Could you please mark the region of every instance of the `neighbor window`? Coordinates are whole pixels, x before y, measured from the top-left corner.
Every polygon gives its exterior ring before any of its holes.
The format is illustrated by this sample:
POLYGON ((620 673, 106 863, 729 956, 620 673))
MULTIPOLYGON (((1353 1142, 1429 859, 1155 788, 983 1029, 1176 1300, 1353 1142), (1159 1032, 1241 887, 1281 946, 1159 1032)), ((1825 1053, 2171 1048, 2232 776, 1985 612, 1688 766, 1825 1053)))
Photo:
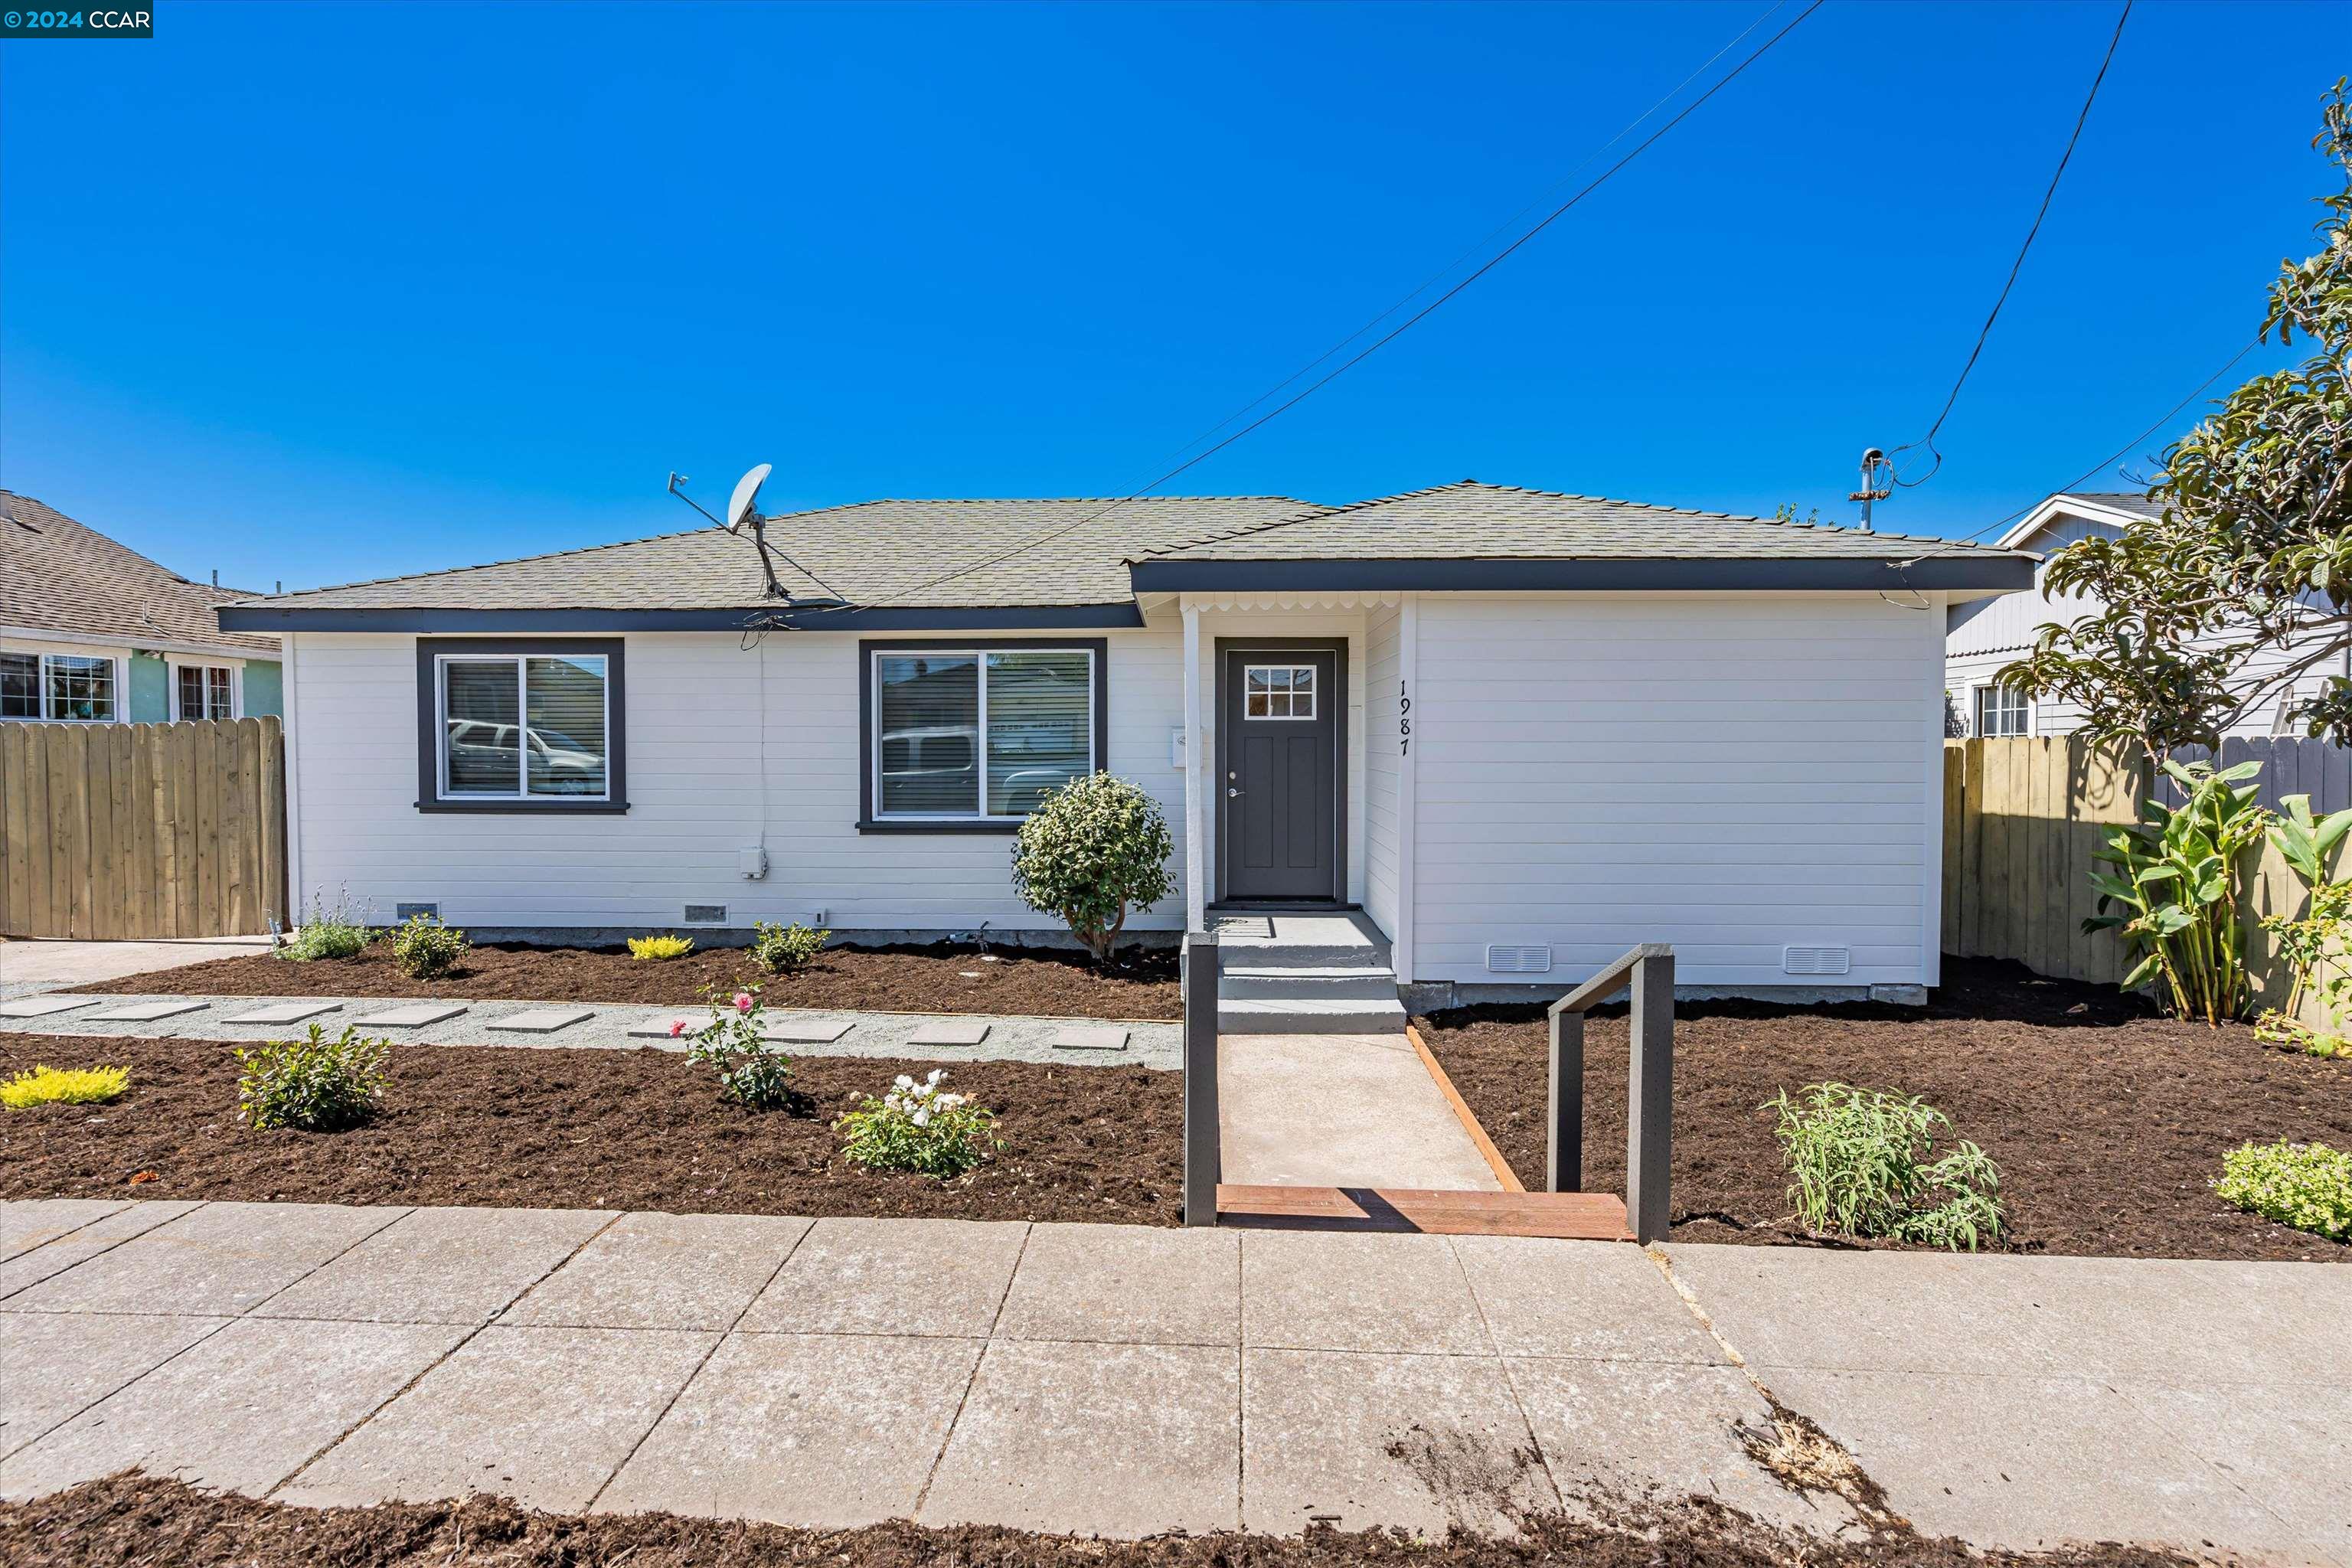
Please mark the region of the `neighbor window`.
POLYGON ((2022 736, 2030 732, 2030 706, 2023 693, 2012 688, 1995 685, 1977 687, 1975 693, 1977 735, 1981 737, 2022 736))
POLYGON ((419 643, 421 806, 483 810, 611 806, 619 803, 619 643, 607 641, 490 646, 469 638, 419 643))
POLYGON ((868 816, 877 821, 956 821, 1014 823, 1036 808, 1047 794, 1099 766, 1100 647, 875 647, 867 646, 868 816))
POLYGON ((111 658, 0 652, 0 719, 63 721, 110 722, 118 718, 115 662, 111 658))
POLYGON ((1316 716, 1316 669, 1312 665, 1248 665, 1244 673, 1244 720, 1269 719, 1313 720, 1316 716))
POLYGON ((174 694, 178 720, 233 719, 235 677, 228 667, 181 665, 173 667, 174 694))

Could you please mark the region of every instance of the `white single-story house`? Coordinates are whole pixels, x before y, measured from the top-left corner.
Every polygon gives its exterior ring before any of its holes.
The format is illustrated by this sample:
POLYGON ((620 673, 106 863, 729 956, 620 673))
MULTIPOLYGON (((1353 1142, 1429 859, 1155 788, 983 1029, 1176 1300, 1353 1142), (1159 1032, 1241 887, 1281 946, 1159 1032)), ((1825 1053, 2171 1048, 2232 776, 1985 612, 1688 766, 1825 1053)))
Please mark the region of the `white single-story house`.
POLYGON ((2032 586, 2032 558, 2007 550, 1465 482, 1333 509, 1278 497, 1090 500, 883 500, 764 519, 764 542, 713 529, 224 607, 224 626, 284 639, 292 873, 297 905, 346 899, 385 921, 420 905, 470 931, 601 940, 656 929, 745 934, 755 921, 805 921, 849 936, 1057 931, 1011 890, 1010 836, 1042 790, 1096 768, 1133 779, 1162 802, 1175 836, 1181 893, 1130 923, 1171 934, 1225 910, 1357 910, 1385 939, 1399 983, 1432 988, 1571 984, 1644 940, 1674 943, 1684 985, 1745 992, 1915 990, 1937 980, 1945 616, 1950 605, 2032 586), (765 587, 763 552, 788 597, 765 587))
MULTIPOLYGON (((2051 554, 2086 537, 2114 537, 2160 512, 2143 494, 2060 493, 2050 496, 2000 538, 1998 549, 2028 552, 2039 558, 2032 592, 1953 604, 1947 613, 1946 683, 1953 732, 1971 736, 2065 736, 2082 727, 2080 705, 2060 700, 2033 699, 1998 681, 2000 670, 2029 654, 2043 624, 2071 622, 2097 610, 2097 602, 2081 595, 2052 595, 2043 583, 2051 554)), ((2293 700, 2317 694, 2330 675, 2352 676, 2352 660, 2299 676, 2294 689, 2268 695, 2224 731, 2227 735, 2259 736, 2291 733, 2293 700)), ((2279 669, 2294 659, 2292 647, 2265 651, 2246 670, 2279 669)), ((2208 647, 2229 637, 2225 631, 2207 639, 2208 647)))
POLYGON ((0 489, 0 721, 87 723, 152 722, 277 714, 280 703, 278 647, 275 635, 225 632, 214 618, 215 606, 258 595, 189 580, 31 497, 0 489))

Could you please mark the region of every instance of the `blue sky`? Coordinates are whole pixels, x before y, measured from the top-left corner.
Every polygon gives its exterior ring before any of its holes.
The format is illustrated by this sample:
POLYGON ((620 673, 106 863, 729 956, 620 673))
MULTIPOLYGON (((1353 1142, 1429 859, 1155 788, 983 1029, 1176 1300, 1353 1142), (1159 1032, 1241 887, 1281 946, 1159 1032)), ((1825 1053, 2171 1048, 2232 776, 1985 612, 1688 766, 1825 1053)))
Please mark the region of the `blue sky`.
MULTIPOLYGON (((692 524, 661 487, 675 468, 711 506, 751 463, 773 461, 770 510, 887 496, 1123 494, 1156 476, 1186 444, 1561 184, 1576 164, 1766 10, 1766 1, 1685 5, 302 6, 161 0, 154 42, 0 42, 0 479, 194 575, 289 588, 597 543, 692 524)), ((1843 521, 1859 450, 1916 439, 1934 416, 2028 224, 2115 20, 2114 5, 1832 4, 1569 216, 1380 355, 1170 488, 1341 501, 1464 478, 1767 514, 1784 501, 1843 521)), ((2275 263, 2307 252, 2327 172, 2308 147, 2321 91, 2352 53, 2347 7, 2142 1, 2035 253, 1945 434, 1942 473, 1880 510, 1885 528, 1964 534, 2070 479, 2162 414, 2252 337, 2275 263)), ((1799 10, 1791 0, 1716 73, 1799 10)))

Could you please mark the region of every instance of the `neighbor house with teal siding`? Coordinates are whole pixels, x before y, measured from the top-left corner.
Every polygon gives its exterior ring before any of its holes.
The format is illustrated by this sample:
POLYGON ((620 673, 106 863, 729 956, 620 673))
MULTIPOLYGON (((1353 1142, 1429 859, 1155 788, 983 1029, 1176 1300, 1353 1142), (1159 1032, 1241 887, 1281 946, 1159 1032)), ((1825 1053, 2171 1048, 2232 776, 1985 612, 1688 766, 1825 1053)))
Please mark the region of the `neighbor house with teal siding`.
POLYGON ((222 631, 215 608, 262 595, 190 580, 29 497, 0 489, 0 721, 145 722, 281 714, 283 703, 278 638, 272 635, 222 631))

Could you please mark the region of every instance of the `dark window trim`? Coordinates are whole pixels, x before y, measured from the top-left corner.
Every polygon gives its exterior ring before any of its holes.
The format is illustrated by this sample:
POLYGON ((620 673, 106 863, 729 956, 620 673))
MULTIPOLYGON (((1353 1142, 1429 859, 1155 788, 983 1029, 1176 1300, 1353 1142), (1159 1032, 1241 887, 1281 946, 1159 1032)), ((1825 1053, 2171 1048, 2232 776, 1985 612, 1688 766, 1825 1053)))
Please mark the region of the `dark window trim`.
POLYGON ((1351 761, 1348 726, 1351 689, 1349 684, 1349 637, 1343 636, 1317 637, 1218 637, 1212 643, 1214 674, 1212 712, 1215 714, 1215 770, 1209 795, 1215 811, 1213 903, 1222 897, 1226 879, 1227 841, 1224 784, 1228 772, 1228 726, 1225 722, 1225 675, 1230 655, 1262 650, 1279 653, 1305 651, 1331 653, 1335 658, 1335 830, 1332 902, 1344 905, 1347 900, 1349 841, 1349 777, 1351 761))
MULTIPOLYGON (((878 817, 875 809, 874 657, 894 652, 1086 649, 1093 653, 1093 763, 1097 772, 1109 767, 1108 638, 1014 637, 1011 638, 922 637, 861 639, 857 645, 859 710, 859 816, 855 827, 860 834, 1014 836, 1022 826, 1018 821, 945 818, 929 820, 878 817)), ((979 741, 984 753, 985 734, 979 741)))
POLYGON ((611 816, 626 813, 625 642, 621 638, 507 637, 420 637, 416 643, 418 794, 414 808, 421 814, 611 816), (440 724, 436 658, 473 655, 514 657, 603 655, 607 660, 607 799, 575 802, 560 797, 502 799, 445 799, 440 795, 437 762, 440 724))

